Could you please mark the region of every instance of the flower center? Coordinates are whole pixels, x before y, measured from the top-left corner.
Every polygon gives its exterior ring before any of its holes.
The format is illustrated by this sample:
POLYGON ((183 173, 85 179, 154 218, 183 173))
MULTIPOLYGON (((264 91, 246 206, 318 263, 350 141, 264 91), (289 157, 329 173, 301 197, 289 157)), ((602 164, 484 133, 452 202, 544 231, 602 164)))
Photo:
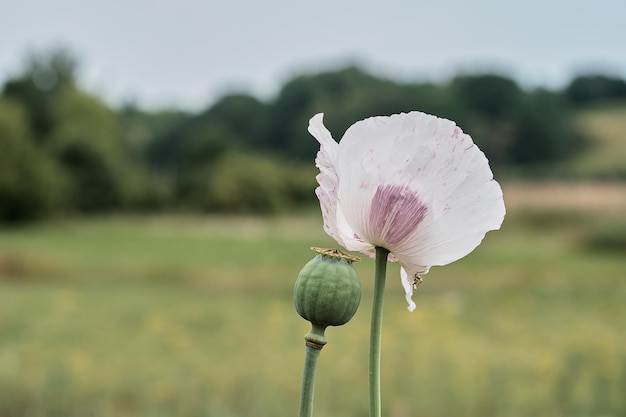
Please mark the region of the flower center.
POLYGON ((417 227, 427 214, 427 207, 415 193, 406 186, 402 185, 380 185, 377 189, 372 202, 369 219, 369 223, 371 226, 371 237, 378 246, 382 246, 393 251, 396 245, 401 244, 417 227))

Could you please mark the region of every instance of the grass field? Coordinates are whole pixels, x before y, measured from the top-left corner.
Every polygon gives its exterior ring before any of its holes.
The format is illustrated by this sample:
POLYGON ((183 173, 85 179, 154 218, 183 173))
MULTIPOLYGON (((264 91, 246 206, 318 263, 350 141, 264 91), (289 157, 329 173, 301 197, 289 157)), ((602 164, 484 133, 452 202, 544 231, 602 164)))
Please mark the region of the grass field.
MULTIPOLYGON (((280 417, 297 415, 304 350, 303 337, 309 327, 294 311, 291 292, 299 269, 313 256, 309 246, 336 246, 322 231, 318 213, 271 218, 118 217, 54 222, 0 231, 0 417, 231 416, 280 417)), ((468 257, 449 266, 433 268, 416 294, 417 311, 407 312, 396 265, 391 266, 386 295, 382 358, 383 414, 390 417, 421 416, 626 416, 626 223, 626 185, 511 184, 504 187, 509 212, 501 231, 490 233, 480 247, 468 257)), ((367 417, 367 353, 373 262, 367 258, 356 265, 364 287, 362 306, 350 324, 327 330, 329 343, 322 352, 317 382, 315 416, 367 417)))

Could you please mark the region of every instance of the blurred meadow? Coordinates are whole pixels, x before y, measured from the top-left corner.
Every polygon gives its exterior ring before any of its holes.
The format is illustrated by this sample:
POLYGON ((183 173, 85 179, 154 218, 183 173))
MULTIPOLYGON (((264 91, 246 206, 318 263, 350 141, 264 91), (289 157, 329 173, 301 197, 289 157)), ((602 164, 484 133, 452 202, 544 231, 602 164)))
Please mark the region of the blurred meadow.
MULTIPOLYGON (((407 312, 397 265, 390 265, 385 307, 382 367, 383 413, 389 417, 590 416, 626 416, 626 217, 626 81, 602 75, 580 75, 562 90, 526 89, 502 74, 459 75, 445 84, 401 83, 376 77, 356 67, 318 74, 304 74, 288 81, 276 97, 267 103, 245 94, 227 95, 197 114, 171 109, 148 111, 131 104, 115 109, 81 87, 74 77, 74 60, 64 51, 32 58, 22 72, 6 82, 0 96, 0 417, 100 417, 293 416, 297 414, 307 323, 295 313, 291 294, 298 271, 313 255, 309 246, 337 246, 324 232, 314 194, 316 142, 306 134, 307 118, 323 110, 335 137, 360 117, 419 109, 456 120, 486 153, 503 188, 508 212, 501 230, 489 233, 474 253, 448 266, 433 268, 415 295, 416 312, 407 312)), ((367 356, 373 261, 367 258, 356 264, 364 289, 362 305, 351 323, 327 331, 329 342, 322 352, 316 385, 315 415, 330 417, 365 417, 367 413, 367 356)))
MULTIPOLYGON (((307 323, 294 312, 291 290, 299 269, 311 258, 310 245, 335 246, 322 230, 318 213, 272 217, 113 216, 87 220, 62 220, 3 230, 0 240, 0 416, 292 416, 296 414, 307 323)), ((386 297, 383 343, 383 408, 388 416, 513 416, 626 415, 626 387, 625 232, 626 186, 609 186, 553 184, 539 186, 523 183, 504 185, 509 213, 501 231, 490 233, 475 253, 449 266, 433 268, 416 294, 417 311, 407 312, 396 264, 391 266, 386 297)), ((365 290, 361 307, 350 324, 328 330, 329 343, 322 353, 316 391, 316 414, 322 416, 366 416, 368 338, 373 262, 366 258, 356 265, 365 290)))

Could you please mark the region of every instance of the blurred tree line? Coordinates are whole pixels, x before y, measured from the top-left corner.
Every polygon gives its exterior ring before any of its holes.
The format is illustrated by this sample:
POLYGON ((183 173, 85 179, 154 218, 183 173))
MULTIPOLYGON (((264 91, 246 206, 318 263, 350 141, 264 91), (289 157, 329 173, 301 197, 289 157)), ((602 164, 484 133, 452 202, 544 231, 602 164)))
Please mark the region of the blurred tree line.
POLYGON ((30 220, 62 213, 90 214, 113 211, 184 210, 239 213, 272 213, 313 204, 316 172, 313 161, 319 145, 306 131, 309 118, 316 113, 324 111, 326 123, 336 139, 355 121, 366 117, 418 110, 455 120, 481 147, 499 174, 530 172, 537 167, 564 160, 582 149, 586 142, 573 122, 573 111, 578 107, 608 100, 626 100, 626 81, 602 75, 577 76, 564 90, 522 89, 513 79, 497 74, 460 75, 446 83, 402 83, 374 76, 356 67, 316 74, 301 75, 286 82, 275 98, 265 103, 248 94, 228 94, 197 114, 177 110, 147 111, 131 104, 115 109, 80 86, 77 80, 77 59, 65 49, 30 55, 20 73, 5 81, 0 91, 0 221, 7 222, 30 220))

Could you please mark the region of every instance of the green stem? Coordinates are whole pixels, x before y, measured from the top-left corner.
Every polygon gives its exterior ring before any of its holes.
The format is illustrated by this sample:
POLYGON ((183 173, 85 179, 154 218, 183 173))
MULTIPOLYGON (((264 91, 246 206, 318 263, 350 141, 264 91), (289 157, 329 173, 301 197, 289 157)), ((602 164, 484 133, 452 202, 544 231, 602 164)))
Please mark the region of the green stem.
POLYGON ((318 359, 322 348, 327 342, 324 334, 325 328, 313 324, 311 332, 305 335, 306 348, 305 359, 302 383, 299 417, 312 417, 313 413, 314 390, 315 379, 318 359))
POLYGON ((389 251, 386 248, 376 247, 376 256, 375 279, 374 291, 371 315, 370 344, 369 371, 369 387, 370 417, 381 417, 381 400, 380 377, 380 363, 381 341, 384 295, 384 290, 386 278, 386 270, 389 251))

